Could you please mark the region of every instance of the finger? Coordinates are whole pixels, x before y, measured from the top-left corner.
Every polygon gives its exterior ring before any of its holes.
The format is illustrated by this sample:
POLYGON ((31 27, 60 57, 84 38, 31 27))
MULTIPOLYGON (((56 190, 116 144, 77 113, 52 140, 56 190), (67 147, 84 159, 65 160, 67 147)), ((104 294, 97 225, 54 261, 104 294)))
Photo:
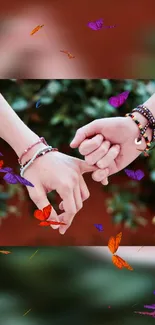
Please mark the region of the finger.
MULTIPOLYGON (((46 194, 44 190, 40 190, 36 191, 36 190, 31 193, 29 189, 29 194, 32 200, 38 208, 38 209, 43 210, 43 208, 49 205, 51 205, 51 204, 47 198, 46 194)), ((59 222, 59 219, 57 214, 53 207, 52 206, 52 210, 50 215, 48 219, 47 219, 48 221, 53 220, 55 220, 59 222)), ((54 229, 58 229, 59 227, 59 225, 49 225, 54 229)))
POLYGON ((107 167, 112 163, 119 153, 120 151, 120 146, 118 145, 113 145, 109 150, 108 152, 103 158, 99 160, 96 164, 100 169, 103 169, 107 167))
MULTIPOLYGON (((88 172, 92 172, 98 169, 96 166, 92 166, 88 165, 86 161, 79 159, 78 158, 78 163, 80 170, 81 174, 88 173, 88 172)), ((77 157, 76 160, 77 162, 77 157)))
POLYGON ((60 216, 59 214, 59 220, 60 222, 64 222, 68 225, 66 226, 60 226, 59 231, 60 234, 64 234, 66 230, 67 230, 70 225, 70 220, 75 217, 73 216, 76 214, 77 210, 75 202, 74 195, 72 190, 68 190, 67 192, 66 190, 65 196, 64 196, 63 192, 62 194, 59 194, 63 200, 63 206, 64 214, 63 212, 60 216), (63 197, 62 196, 62 195, 63 194, 63 197))
POLYGON ((108 168, 104 169, 101 169, 103 170, 99 169, 92 174, 92 179, 95 181, 100 182, 105 178, 107 177, 109 173, 109 169, 108 168))
MULTIPOLYGON (((62 226, 60 226, 59 231, 61 234, 65 234, 65 233, 67 230, 71 225, 75 215, 83 206, 83 204, 81 194, 80 188, 79 183, 75 188, 73 192, 74 199, 76 207, 76 211, 74 213, 70 214, 68 214, 66 213, 63 218, 58 218, 62 220, 61 221, 66 223, 68 225, 62 226)), ((66 212, 66 210, 64 205, 64 201, 63 203, 63 207, 66 212)))
MULTIPOLYGON (((84 201, 86 200, 90 197, 90 193, 86 184, 83 177, 80 175, 80 189, 82 201, 84 201)), ((60 205, 59 203, 59 208, 60 210, 64 210, 63 203, 63 201, 61 201, 60 205)))
POLYGON ((87 139, 82 142, 79 147, 79 150, 80 154, 84 156, 90 154, 95 150, 100 147, 102 143, 104 138, 103 137, 101 134, 99 134, 95 136, 91 139, 87 139))
POLYGON ((108 185, 108 178, 107 177, 101 181, 102 185, 104 185, 104 186, 108 185))
POLYGON ((71 148, 75 148, 79 147, 80 144, 87 138, 91 136, 93 136, 100 133, 100 125, 102 124, 98 123, 95 123, 98 121, 94 121, 92 122, 77 130, 77 131, 74 138, 70 144, 71 148))
MULTIPOLYGON (((74 196, 75 204, 76 204, 76 208, 77 212, 83 207, 83 203, 81 195, 81 193, 80 188, 79 183, 75 188, 73 192, 74 196)), ((71 222, 70 223, 71 225, 71 222)))
POLYGON ((90 196, 90 193, 86 184, 83 177, 81 175, 80 177, 80 184, 81 196, 83 201, 87 200, 90 196))
POLYGON ((108 141, 103 141, 100 147, 96 150, 90 154, 86 156, 85 155, 85 160, 89 165, 93 165, 95 164, 106 155, 110 147, 110 142, 108 141))
POLYGON ((63 205, 63 201, 61 201, 60 205, 59 203, 59 208, 60 210, 64 210, 63 205))

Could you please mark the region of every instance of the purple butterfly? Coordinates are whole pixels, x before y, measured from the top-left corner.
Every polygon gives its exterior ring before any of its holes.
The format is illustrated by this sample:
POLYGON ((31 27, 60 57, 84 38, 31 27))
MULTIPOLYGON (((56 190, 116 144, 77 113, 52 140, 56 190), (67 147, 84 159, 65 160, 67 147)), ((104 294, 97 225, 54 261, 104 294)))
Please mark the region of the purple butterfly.
POLYGON ((99 231, 103 231, 103 225, 101 224, 94 224, 94 225, 99 231))
POLYGON ((153 305, 144 305, 144 308, 153 309, 155 309, 155 304, 151 304, 153 305))
POLYGON ((1 154, 0 152, 0 156, 3 156, 2 152, 1 154))
POLYGON ((4 177, 2 178, 9 184, 15 184, 20 183, 26 186, 29 186, 34 187, 34 185, 24 178, 19 175, 18 175, 14 173, 12 168, 6 167, 2 169, 0 169, 0 172, 2 172, 6 173, 4 177))
POLYGON ((124 169, 124 170, 128 177, 129 177, 134 180, 138 180, 139 181, 140 180, 145 176, 143 171, 141 170, 137 170, 135 171, 127 169, 124 169))
POLYGON ((103 19, 102 18, 93 22, 90 22, 86 25, 93 30, 98 30, 102 29, 103 25, 103 19))
POLYGON ((120 93, 120 94, 116 96, 110 97, 108 101, 110 105, 116 108, 117 108, 123 105, 126 100, 127 100, 129 93, 129 91, 124 91, 126 92, 120 93))

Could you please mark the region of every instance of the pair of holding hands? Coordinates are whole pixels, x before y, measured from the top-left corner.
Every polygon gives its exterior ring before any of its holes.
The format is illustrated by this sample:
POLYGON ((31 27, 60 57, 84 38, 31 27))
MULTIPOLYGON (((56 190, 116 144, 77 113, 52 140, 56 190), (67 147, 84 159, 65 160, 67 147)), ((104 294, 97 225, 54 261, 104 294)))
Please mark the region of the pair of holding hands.
MULTIPOLYGON (((49 219, 55 219, 61 222, 65 222, 66 226, 50 226, 54 229, 59 228, 59 233, 64 234, 71 224, 75 215, 83 206, 83 202, 90 197, 89 191, 82 175, 87 172, 92 172, 92 177, 94 181, 100 182, 104 185, 108 185, 108 176, 109 176, 119 171, 128 165, 139 156, 140 152, 136 148, 134 141, 138 134, 137 128, 130 118, 122 117, 116 117, 112 118, 106 118, 95 120, 92 122, 77 130, 76 134, 73 140, 70 144, 71 148, 78 148, 80 153, 84 156, 85 160, 86 161, 66 155, 59 152, 51 152, 37 160, 25 172, 24 177, 31 181, 34 185, 34 188, 27 187, 30 197, 39 209, 42 209, 49 204, 50 204, 47 198, 47 194, 53 190, 56 190, 62 200, 59 206, 59 208, 62 212, 59 216, 53 208, 52 213, 49 219)), ((142 143, 142 151, 146 145, 142 143)))

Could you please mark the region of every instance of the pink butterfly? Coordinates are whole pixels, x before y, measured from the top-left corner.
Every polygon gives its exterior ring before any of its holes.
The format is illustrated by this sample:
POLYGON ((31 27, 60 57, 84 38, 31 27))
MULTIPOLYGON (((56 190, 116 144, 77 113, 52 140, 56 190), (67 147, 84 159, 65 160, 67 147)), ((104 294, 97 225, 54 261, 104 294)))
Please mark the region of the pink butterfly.
POLYGON ((117 108, 123 105, 124 103, 127 99, 130 92, 128 91, 124 91, 126 92, 120 93, 120 94, 116 96, 110 97, 108 101, 110 105, 116 108, 117 108))
POLYGON ((86 25, 93 30, 100 30, 103 26, 103 19, 102 18, 95 21, 91 22, 90 22, 86 25))

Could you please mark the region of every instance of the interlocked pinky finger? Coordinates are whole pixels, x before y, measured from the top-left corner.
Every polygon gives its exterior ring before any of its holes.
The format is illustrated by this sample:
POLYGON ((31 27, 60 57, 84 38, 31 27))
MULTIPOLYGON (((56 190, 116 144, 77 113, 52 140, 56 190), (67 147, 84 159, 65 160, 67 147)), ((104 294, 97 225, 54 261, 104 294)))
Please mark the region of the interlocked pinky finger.
POLYGON ((108 178, 107 177, 101 181, 101 184, 105 186, 108 185, 108 178))
POLYGON ((109 173, 109 169, 107 168, 106 168, 102 170, 100 169, 99 169, 94 172, 93 171, 92 177, 94 181, 100 182, 107 177, 109 173))

